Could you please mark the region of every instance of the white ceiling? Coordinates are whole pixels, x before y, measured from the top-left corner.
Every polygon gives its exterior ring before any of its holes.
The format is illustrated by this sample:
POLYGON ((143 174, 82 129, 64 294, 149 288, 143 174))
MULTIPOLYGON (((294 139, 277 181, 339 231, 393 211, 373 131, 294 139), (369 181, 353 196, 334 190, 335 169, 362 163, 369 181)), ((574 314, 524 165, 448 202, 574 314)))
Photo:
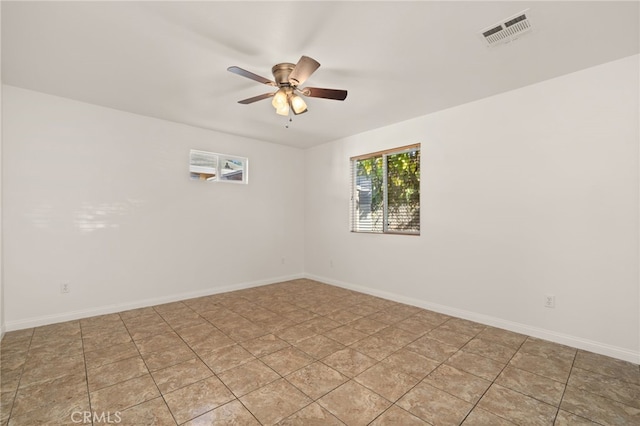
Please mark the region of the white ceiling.
POLYGON ((242 2, 14 2, 2 1, 2 77, 3 83, 136 113, 224 132, 304 148, 451 107, 637 53, 639 49, 639 2, 555 2, 522 1, 512 2, 433 2, 429 1, 321 2, 242 2), (294 117, 290 127, 285 129, 286 118, 276 115, 268 99, 246 106, 236 101, 271 91, 269 87, 225 71, 233 64, 270 79, 272 64, 297 61, 301 55, 309 55, 323 64, 304 85, 349 90, 345 102, 308 98, 309 113, 294 117), (478 35, 479 30, 528 8, 533 30, 510 44, 488 48, 478 35))

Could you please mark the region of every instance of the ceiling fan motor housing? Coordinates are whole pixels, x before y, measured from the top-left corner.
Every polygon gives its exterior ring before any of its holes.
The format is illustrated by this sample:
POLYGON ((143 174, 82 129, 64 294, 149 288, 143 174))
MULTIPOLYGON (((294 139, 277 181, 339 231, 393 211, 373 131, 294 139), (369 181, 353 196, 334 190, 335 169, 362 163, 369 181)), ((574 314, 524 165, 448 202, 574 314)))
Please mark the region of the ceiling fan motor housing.
POLYGON ((280 63, 272 67, 272 73, 274 77, 275 81, 279 87, 287 87, 291 86, 289 80, 289 76, 295 67, 297 65, 290 63, 280 63))

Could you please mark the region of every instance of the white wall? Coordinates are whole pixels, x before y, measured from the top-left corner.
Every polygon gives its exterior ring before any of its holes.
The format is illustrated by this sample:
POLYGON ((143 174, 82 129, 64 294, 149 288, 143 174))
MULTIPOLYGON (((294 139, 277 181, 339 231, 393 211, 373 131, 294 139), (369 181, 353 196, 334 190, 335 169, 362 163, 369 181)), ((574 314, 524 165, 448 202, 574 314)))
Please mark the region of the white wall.
POLYGON ((4 85, 3 98, 3 170, 5 313, 6 325, 9 330, 193 296, 302 276, 303 268, 303 151, 136 115, 4 85), (249 157, 249 185, 189 181, 188 162, 190 148, 249 157), (60 294, 60 283, 70 282, 71 293, 60 294))
POLYGON ((587 349, 640 363, 639 241, 639 159, 638 55, 482 100, 326 144, 306 151, 305 270, 311 277, 587 349), (348 219, 350 190, 349 157, 418 142, 422 143, 421 236, 350 234, 348 219), (543 307, 544 294, 556 295, 556 309, 543 307))

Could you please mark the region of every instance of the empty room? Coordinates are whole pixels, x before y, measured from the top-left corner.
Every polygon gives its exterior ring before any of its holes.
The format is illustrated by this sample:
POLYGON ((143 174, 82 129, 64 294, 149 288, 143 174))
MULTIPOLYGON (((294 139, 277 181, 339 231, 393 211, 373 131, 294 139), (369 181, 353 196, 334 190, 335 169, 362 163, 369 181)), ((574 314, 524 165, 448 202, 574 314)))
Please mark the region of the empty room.
POLYGON ((481 425, 639 425, 640 411, 640 1, 0 1, 1 65, 0 426, 65 425, 481 425))

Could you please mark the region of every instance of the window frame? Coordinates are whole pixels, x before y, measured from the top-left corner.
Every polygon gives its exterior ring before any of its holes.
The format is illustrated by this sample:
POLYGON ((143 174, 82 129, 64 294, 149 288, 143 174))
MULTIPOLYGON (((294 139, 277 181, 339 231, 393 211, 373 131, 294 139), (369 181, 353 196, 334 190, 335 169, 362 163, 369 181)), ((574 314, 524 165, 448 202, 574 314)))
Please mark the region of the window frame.
MULTIPOLYGON (((389 230, 388 193, 388 175, 387 156, 416 151, 421 151, 421 143, 407 145, 398 147, 350 157, 351 184, 350 207, 350 232, 360 234, 381 234, 404 235, 419 236, 421 231, 411 231, 389 230), (356 209, 355 205, 357 189, 357 181, 356 176, 357 172, 356 161, 369 159, 381 156, 383 168, 382 180, 383 194, 383 206, 382 231, 362 230, 357 230, 354 221, 356 209)), ((421 197, 419 203, 421 205, 421 197)))

